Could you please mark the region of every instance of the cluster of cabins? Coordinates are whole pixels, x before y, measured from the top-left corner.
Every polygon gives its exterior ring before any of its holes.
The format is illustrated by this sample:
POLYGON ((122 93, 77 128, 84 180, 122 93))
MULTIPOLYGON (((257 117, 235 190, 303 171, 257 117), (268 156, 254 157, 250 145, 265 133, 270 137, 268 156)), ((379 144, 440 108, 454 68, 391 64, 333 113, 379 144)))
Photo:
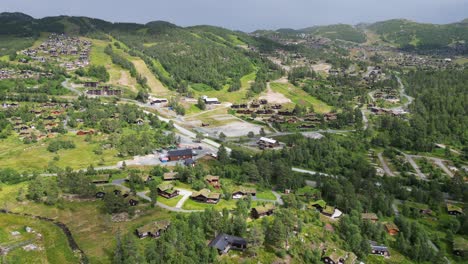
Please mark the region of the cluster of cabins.
MULTIPOLYGON (((23 139, 38 140, 55 137, 57 133, 56 134, 54 130, 60 125, 60 121, 59 116, 63 114, 64 112, 63 108, 67 108, 69 104, 44 103, 41 107, 30 110, 30 112, 36 116, 32 122, 25 122, 19 117, 13 117, 9 119, 10 123, 12 124, 13 128, 19 135, 23 139), (44 128, 38 129, 36 123, 40 121, 43 125, 44 128), (61 109, 49 109, 52 107, 61 107, 61 109)), ((17 108, 19 104, 13 103, 6 104, 5 102, 2 107, 11 108, 17 108)))
POLYGON ((88 81, 84 83, 84 87, 89 88, 85 93, 89 96, 121 96, 122 94, 122 90, 118 89, 113 89, 108 85, 99 85, 99 82, 89 81, 88 81))
MULTIPOLYGON (((53 61, 62 62, 59 64, 69 70, 74 70, 89 65, 89 59, 92 43, 86 40, 83 40, 77 37, 71 37, 64 34, 51 33, 47 40, 42 43, 38 48, 30 48, 22 51, 22 54, 29 57, 33 60, 43 63, 49 61, 53 61)), ((23 59, 23 63, 28 61, 23 59)))
POLYGON ((288 109, 283 109, 283 106, 280 104, 268 104, 268 100, 264 99, 254 100, 250 104, 246 103, 236 104, 231 105, 231 108, 236 110, 236 113, 239 114, 249 115, 251 114, 264 115, 263 120, 270 123, 284 124, 286 123, 290 124, 303 123, 303 124, 298 125, 298 128, 312 128, 319 124, 323 122, 328 122, 333 121, 337 119, 337 114, 332 112, 326 113, 322 116, 318 116, 317 114, 312 112, 300 117, 296 116, 295 111, 288 109))
POLYGON ((52 72, 38 72, 30 70, 22 70, 4 69, 0 69, 0 80, 7 79, 38 79, 41 77, 46 78, 50 78, 54 75, 53 74, 52 72))
POLYGON ((389 109, 381 108, 374 105, 376 104, 369 104, 368 107, 369 110, 370 108, 370 112, 375 115, 389 115, 397 117, 405 116, 408 112, 401 109, 389 109))
POLYGON ((376 99, 382 99, 388 102, 392 103, 396 103, 400 102, 400 100, 398 92, 396 89, 390 87, 386 87, 378 91, 376 91, 373 95, 373 97, 376 99))

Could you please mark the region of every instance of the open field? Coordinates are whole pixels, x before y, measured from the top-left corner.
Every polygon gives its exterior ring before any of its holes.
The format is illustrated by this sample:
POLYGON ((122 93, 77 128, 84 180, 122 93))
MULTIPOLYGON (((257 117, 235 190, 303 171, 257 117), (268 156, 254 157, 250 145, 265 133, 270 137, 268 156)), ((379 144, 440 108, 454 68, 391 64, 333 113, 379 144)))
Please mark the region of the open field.
POLYGON ((224 125, 216 127, 207 127, 202 130, 204 130, 208 131, 208 133, 218 134, 222 132, 223 133, 228 137, 236 137, 245 136, 251 131, 255 133, 255 134, 259 134, 262 127, 261 126, 246 122, 240 121, 235 121, 224 125))
POLYGON ((274 92, 278 92, 283 94, 293 102, 304 106, 313 106, 315 112, 320 113, 326 113, 331 111, 332 107, 312 96, 307 93, 301 89, 290 84, 276 83, 274 82, 270 84, 271 88, 274 92))
MULTIPOLYGON (((123 222, 112 222, 110 216, 101 212, 102 205, 102 201, 76 201, 72 202, 62 201, 58 207, 49 206, 28 201, 26 202, 17 202, 15 198, 20 188, 28 188, 26 183, 9 186, 7 185, 1 186, 0 197, 3 207, 15 212, 32 214, 52 218, 64 223, 69 227, 80 248, 84 251, 91 263, 110 263, 113 255, 113 250, 115 243, 115 238, 117 233, 123 234, 134 231, 137 228, 152 221, 169 218, 174 214, 159 208, 150 208, 146 205, 137 206, 137 217, 131 221, 123 222)), ((56 262, 59 263, 71 263, 68 261, 56 262)), ((59 244, 68 245, 67 241, 59 244)), ((62 254, 67 251, 61 250, 62 254)), ((0 225, 4 222, 0 221, 0 225)), ((63 258, 58 259, 63 261, 63 258)))
POLYGON ((191 86, 192 90, 195 94, 196 99, 200 96, 205 95, 209 97, 214 97, 218 98, 222 102, 229 102, 233 103, 238 102, 242 102, 248 100, 245 96, 247 91, 250 86, 250 83, 254 81, 256 76, 256 72, 253 72, 247 75, 246 75, 241 78, 241 89, 237 91, 233 92, 228 92, 228 87, 227 85, 222 89, 218 91, 213 89, 212 88, 202 84, 196 84, 191 86))
MULTIPOLYGON (((59 150, 58 155, 47 150, 48 143, 50 139, 31 144, 26 145, 14 135, 6 139, 0 140, 0 167, 8 167, 22 171, 31 170, 44 170, 51 164, 64 168, 68 166, 74 169, 87 168, 90 164, 97 165, 115 165, 119 160, 116 156, 118 150, 104 150, 102 155, 97 155, 92 151, 99 146, 98 142, 86 142, 84 136, 77 136, 69 134, 61 137, 66 140, 72 140, 76 145, 75 149, 59 150), (53 160, 56 156, 60 157, 58 161, 53 160)), ((100 139, 97 135, 96 141, 100 139)))
POLYGON ((172 92, 163 85, 154 75, 147 66, 145 62, 142 59, 134 57, 131 57, 131 61, 135 66, 136 70, 137 68, 138 73, 147 78, 147 83, 150 88, 150 93, 154 94, 156 96, 165 96, 172 95, 172 92))
POLYGON ((74 254, 69 245, 66 237, 62 230, 52 223, 22 216, 4 214, 0 214, 0 245, 5 246, 9 246, 18 245, 23 242, 26 244, 32 244, 40 248, 38 250, 26 251, 20 246, 13 249, 5 256, 6 263, 79 263, 79 259, 74 254), (26 226, 32 228, 36 233, 28 233, 24 230, 26 226), (15 231, 20 233, 18 236, 10 234, 15 231), (42 235, 39 238, 37 234, 42 235))

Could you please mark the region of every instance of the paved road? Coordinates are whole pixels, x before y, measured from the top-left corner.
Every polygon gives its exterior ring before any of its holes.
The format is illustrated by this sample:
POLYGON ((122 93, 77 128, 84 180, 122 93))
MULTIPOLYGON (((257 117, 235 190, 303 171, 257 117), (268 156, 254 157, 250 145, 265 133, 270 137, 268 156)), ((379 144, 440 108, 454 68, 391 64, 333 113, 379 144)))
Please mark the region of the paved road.
POLYGON ((67 79, 61 83, 62 86, 74 93, 78 95, 79 96, 83 94, 83 92, 82 92, 77 89, 73 88, 71 84, 69 83, 69 79, 67 79))
POLYGON ((308 174, 313 175, 319 175, 324 176, 337 178, 337 176, 331 175, 324 173, 314 171, 310 170, 303 169, 294 167, 293 166, 292 171, 308 174))
POLYGON ((412 156, 401 152, 410 164, 414 169, 416 171, 416 175, 421 179, 423 180, 427 180, 427 176, 421 172, 420 168, 414 160, 412 156))
MULTIPOLYGON (((278 203, 280 205, 284 205, 284 201, 282 199, 280 194, 275 191, 272 191, 273 195, 275 195, 276 199, 276 203, 278 203)), ((271 201, 270 199, 269 201, 271 201)))
POLYGON ((383 168, 385 172, 388 176, 393 176, 391 177, 395 176, 393 172, 391 171, 386 162, 384 158, 383 157, 382 153, 378 153, 377 155, 383 168))

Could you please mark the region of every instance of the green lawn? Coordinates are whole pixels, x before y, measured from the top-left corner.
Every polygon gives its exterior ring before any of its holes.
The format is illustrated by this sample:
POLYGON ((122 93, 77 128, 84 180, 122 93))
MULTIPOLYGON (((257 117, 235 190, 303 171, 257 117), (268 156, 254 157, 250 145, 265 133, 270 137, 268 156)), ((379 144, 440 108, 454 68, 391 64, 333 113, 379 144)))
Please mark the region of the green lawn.
MULTIPOLYGON (((36 143, 25 145, 15 134, 6 139, 0 140, 0 167, 10 167, 21 171, 32 170, 43 170, 47 168, 50 163, 63 168, 69 166, 74 169, 87 168, 91 163, 95 166, 102 165, 114 165, 120 160, 116 156, 117 150, 113 149, 109 150, 104 150, 102 155, 97 155, 92 151, 99 146, 99 142, 86 142, 84 136, 78 136, 69 134, 62 136, 63 140, 72 140, 76 145, 75 149, 59 150, 58 154, 52 153, 47 150, 47 146, 52 139, 43 140, 36 143), (54 162, 53 158, 58 155, 59 160, 54 162)), ((94 138, 99 139, 99 135, 94 138)))
POLYGON ((323 102, 316 98, 310 95, 301 89, 290 84, 275 83, 271 83, 271 89, 276 92, 282 93, 284 95, 296 104, 299 104, 305 106, 313 106, 315 112, 320 113, 326 113, 331 111, 332 107, 323 102))
POLYGON ((53 224, 48 222, 21 216, 2 214, 0 214, 0 244, 7 245, 29 241, 37 246, 44 248, 43 250, 31 251, 25 251, 20 247, 13 250, 6 256, 6 263, 79 263, 79 259, 74 255, 69 245, 66 237, 62 230, 53 224), (38 239, 34 234, 25 232, 25 226, 31 227, 34 230, 42 235, 42 239, 38 239), (17 231, 21 233, 19 236, 12 236, 10 232, 17 231), (6 241, 2 241, 5 236, 8 240, 6 241))
POLYGON ((157 198, 157 202, 160 202, 166 205, 173 207, 177 206, 175 205, 184 197, 181 195, 178 196, 170 199, 163 198, 165 197, 159 196, 157 198))
POLYGON ((274 194, 270 191, 260 191, 262 192, 257 192, 256 197, 260 199, 275 200, 276 200, 276 196, 274 196, 274 194))

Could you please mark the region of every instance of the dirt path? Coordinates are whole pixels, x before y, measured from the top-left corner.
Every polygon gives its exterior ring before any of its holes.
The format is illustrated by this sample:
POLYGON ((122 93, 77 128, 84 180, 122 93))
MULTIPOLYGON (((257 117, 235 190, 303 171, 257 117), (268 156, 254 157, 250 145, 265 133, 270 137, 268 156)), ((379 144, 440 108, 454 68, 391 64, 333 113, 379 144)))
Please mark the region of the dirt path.
POLYGON ((131 91, 136 92, 137 92, 136 86, 130 83, 130 79, 132 78, 126 70, 121 70, 120 73, 120 78, 117 82, 118 85, 120 85, 124 86, 129 87, 131 91))
MULTIPOLYGON (((269 103, 272 103, 285 104, 293 102, 283 94, 278 92, 275 92, 271 89, 270 82, 267 82, 267 89, 266 94, 263 95, 258 98, 260 99, 264 99, 268 100, 269 103)), ((282 78, 274 82, 283 83, 283 78, 282 78)), ((287 84, 287 80, 286 78, 286 82, 287 84)))
POLYGON ((393 172, 391 171, 386 162, 384 158, 383 157, 382 153, 378 153, 378 155, 377 155, 383 168, 385 172, 388 176, 393 176, 391 177, 395 176, 393 172))

